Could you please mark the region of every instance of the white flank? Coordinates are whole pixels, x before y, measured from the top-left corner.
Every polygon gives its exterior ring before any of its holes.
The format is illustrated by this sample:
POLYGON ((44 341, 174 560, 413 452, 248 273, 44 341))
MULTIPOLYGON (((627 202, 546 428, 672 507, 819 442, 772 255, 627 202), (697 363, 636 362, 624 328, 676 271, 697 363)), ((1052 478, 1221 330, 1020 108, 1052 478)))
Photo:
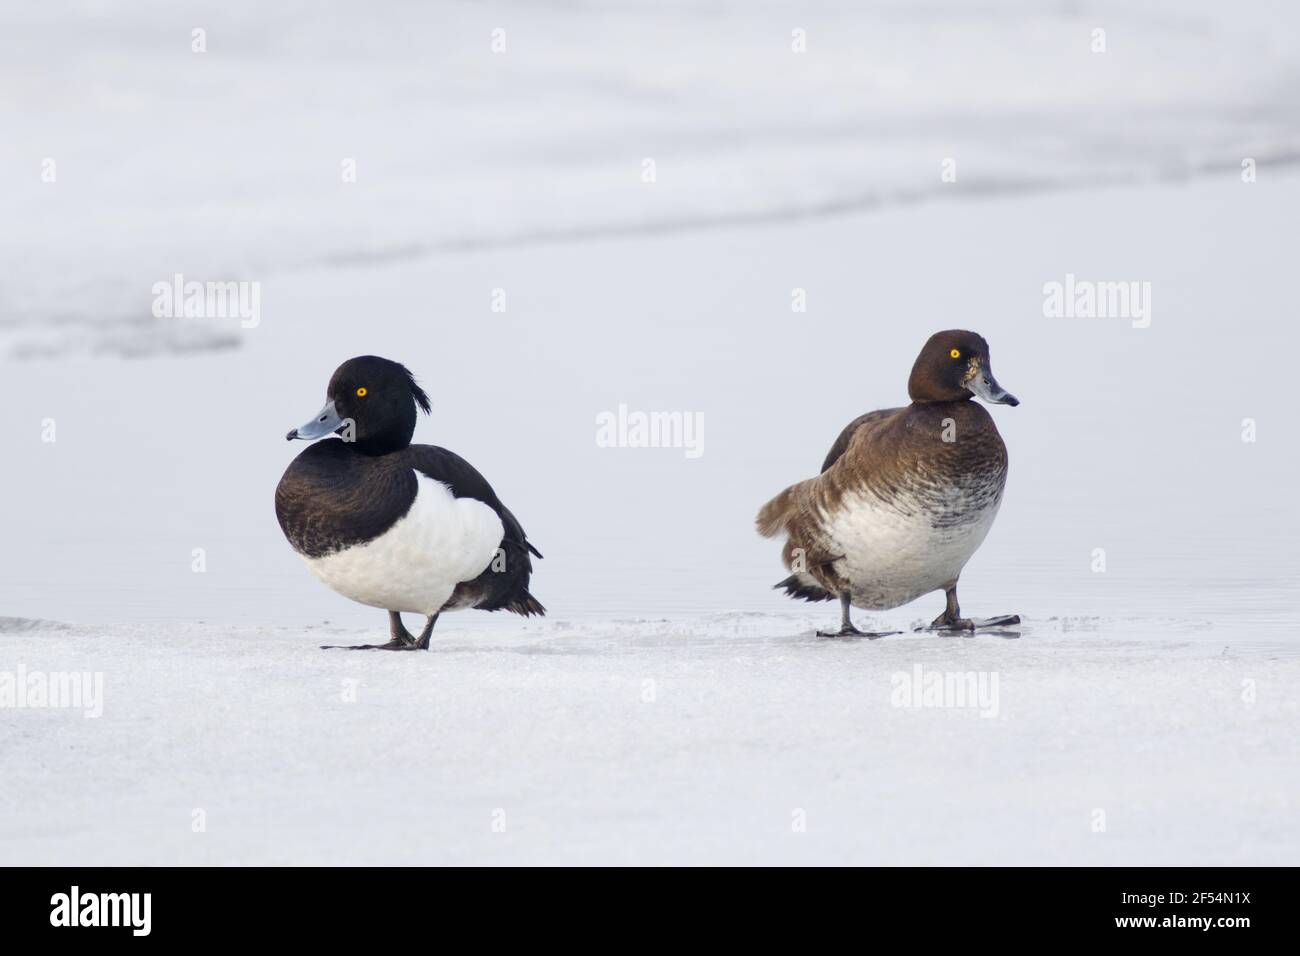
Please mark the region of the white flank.
POLYGON ((395 611, 431 614, 438 612, 450 597, 458 583, 474 579, 493 559, 505 533, 499 517, 487 504, 471 498, 455 498, 446 485, 417 473, 418 493, 408 512, 380 537, 320 558, 303 558, 312 573, 332 589, 359 603, 395 611))
POLYGON ((969 521, 955 526, 934 528, 926 509, 918 507, 911 516, 882 504, 879 499, 869 494, 845 497, 842 507, 827 519, 827 530, 835 553, 846 555, 835 567, 850 580, 852 604, 859 608, 880 610, 901 606, 956 579, 992 526, 1001 499, 969 515, 969 521))

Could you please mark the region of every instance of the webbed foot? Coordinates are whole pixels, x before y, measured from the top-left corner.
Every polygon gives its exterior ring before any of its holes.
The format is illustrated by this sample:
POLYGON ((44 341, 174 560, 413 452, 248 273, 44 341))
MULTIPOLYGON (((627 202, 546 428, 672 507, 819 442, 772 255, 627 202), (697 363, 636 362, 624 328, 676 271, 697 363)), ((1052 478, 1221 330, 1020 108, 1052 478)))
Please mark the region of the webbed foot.
POLYGON ((875 639, 903 632, 898 631, 874 632, 861 631, 852 624, 835 631, 816 631, 818 637, 832 638, 841 637, 861 637, 869 639, 875 639))
POLYGON ((403 624, 399 612, 389 611, 391 641, 383 644, 339 645, 321 645, 321 649, 380 650, 396 651, 427 650, 431 634, 438 615, 434 614, 427 618, 425 626, 418 639, 410 634, 403 624))
POLYGON ((384 644, 336 645, 321 645, 321 649, 380 650, 415 650, 420 649, 414 639, 406 640, 396 638, 384 644))
POLYGON ((946 612, 937 618, 928 626, 916 627, 917 632, 950 633, 972 633, 978 630, 996 629, 1021 624, 1019 615, 1012 614, 980 619, 969 619, 957 617, 949 617, 946 612))
POLYGON ((848 591, 840 595, 842 614, 841 628, 837 631, 817 631, 817 636, 830 638, 839 637, 863 637, 869 639, 874 639, 900 633, 900 631, 874 632, 865 632, 860 630, 853 625, 850 618, 851 600, 848 591))

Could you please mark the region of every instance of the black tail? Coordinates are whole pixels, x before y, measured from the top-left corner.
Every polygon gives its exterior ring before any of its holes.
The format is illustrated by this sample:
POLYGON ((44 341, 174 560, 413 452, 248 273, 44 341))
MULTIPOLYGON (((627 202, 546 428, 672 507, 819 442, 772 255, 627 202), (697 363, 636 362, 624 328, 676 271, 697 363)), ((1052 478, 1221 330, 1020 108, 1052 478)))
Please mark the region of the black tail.
POLYGON ((525 541, 506 538, 501 543, 500 550, 489 565, 473 580, 459 584, 448 603, 447 608, 475 608, 488 611, 504 609, 523 616, 544 615, 546 609, 528 590, 532 569, 530 553, 541 557, 540 553, 525 541))
POLYGON ((797 573, 788 577, 774 586, 774 589, 784 589, 789 596, 811 602, 829 601, 834 599, 835 595, 820 585, 806 573, 797 573))
POLYGON ((504 609, 523 616, 545 616, 546 608, 533 596, 525 590, 522 594, 504 609))

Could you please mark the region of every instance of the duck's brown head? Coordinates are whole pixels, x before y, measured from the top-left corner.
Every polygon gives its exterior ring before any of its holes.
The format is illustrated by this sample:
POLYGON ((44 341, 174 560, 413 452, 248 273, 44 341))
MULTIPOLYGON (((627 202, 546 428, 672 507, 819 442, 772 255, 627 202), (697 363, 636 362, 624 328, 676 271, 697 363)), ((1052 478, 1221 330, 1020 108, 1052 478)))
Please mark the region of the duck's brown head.
POLYGON ((908 383, 909 397, 915 402, 936 402, 959 401, 978 396, 987 402, 1015 406, 1020 402, 998 384, 992 373, 987 342, 978 333, 962 330, 948 330, 936 333, 930 337, 915 361, 908 383))

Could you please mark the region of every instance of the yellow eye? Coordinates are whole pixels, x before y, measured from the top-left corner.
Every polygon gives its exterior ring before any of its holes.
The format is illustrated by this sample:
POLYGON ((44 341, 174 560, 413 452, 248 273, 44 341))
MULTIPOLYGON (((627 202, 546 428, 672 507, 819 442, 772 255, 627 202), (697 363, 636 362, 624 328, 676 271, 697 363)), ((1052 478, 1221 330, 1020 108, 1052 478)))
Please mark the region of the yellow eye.
POLYGON ((365 397, 367 394, 367 390, 365 387, 361 387, 356 390, 356 395, 359 397, 365 397))
POLYGON ((957 359, 961 357, 961 352, 955 348, 950 351, 950 355, 952 359, 957 359))

